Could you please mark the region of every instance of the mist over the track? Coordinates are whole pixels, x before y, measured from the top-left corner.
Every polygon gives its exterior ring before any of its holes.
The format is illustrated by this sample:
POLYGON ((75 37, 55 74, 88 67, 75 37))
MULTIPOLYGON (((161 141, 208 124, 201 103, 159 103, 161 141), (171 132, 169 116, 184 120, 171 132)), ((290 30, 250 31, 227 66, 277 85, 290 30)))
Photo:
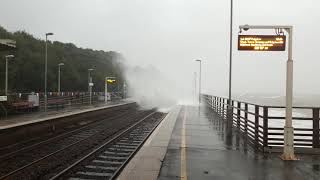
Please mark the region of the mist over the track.
POLYGON ((151 108, 156 108, 160 111, 166 112, 172 107, 178 104, 195 104, 195 94, 191 92, 180 84, 181 83, 174 82, 174 78, 169 77, 153 66, 149 65, 144 67, 138 66, 129 66, 125 68, 125 74, 127 86, 128 97, 132 100, 136 101, 142 108, 150 109, 151 108))

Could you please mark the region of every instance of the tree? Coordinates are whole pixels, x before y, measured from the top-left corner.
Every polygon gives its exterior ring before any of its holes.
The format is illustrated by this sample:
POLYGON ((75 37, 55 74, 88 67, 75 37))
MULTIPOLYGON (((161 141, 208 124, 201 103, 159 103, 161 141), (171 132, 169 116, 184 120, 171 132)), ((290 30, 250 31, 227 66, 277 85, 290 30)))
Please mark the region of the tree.
MULTIPOLYGON (((54 42, 48 41, 48 91, 57 91, 58 77, 58 64, 62 62, 66 65, 61 68, 62 77, 61 80, 61 91, 87 91, 88 68, 94 68, 95 70, 92 74, 95 85, 93 89, 95 91, 104 91, 104 80, 106 76, 115 76, 118 78, 118 82, 123 82, 123 59, 120 53, 112 51, 107 52, 105 51, 79 48, 75 45, 71 43, 54 42)), ((9 67, 9 89, 12 92, 44 92, 44 77, 45 41, 36 38, 24 31, 19 31, 12 33, 7 31, 2 27, 0 25, 0 39, 11 39, 16 41, 17 50, 9 52, 0 52, 0 90, 4 89, 5 63, 4 56, 8 54, 14 54, 15 56, 14 61, 11 61, 9 67)))

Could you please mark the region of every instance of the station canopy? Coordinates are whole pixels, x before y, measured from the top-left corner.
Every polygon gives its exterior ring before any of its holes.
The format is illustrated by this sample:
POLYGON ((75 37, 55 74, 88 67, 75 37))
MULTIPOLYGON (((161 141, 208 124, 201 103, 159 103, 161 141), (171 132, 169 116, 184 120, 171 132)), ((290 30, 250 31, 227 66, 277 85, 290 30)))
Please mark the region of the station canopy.
POLYGON ((15 41, 8 39, 0 39, 0 51, 4 51, 17 49, 16 48, 16 41, 15 41))

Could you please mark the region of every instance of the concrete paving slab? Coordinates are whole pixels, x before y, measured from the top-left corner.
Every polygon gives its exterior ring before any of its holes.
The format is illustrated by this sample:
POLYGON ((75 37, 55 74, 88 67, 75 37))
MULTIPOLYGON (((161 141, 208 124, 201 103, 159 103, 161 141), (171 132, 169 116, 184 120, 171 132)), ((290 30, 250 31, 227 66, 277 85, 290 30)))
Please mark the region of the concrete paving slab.
POLYGON ((133 180, 148 180, 157 179, 157 178, 159 171, 145 171, 142 175, 140 172, 133 170, 131 171, 130 172, 130 176, 126 178, 128 179, 133 180))
POLYGON ((189 179, 200 180, 204 179, 227 180, 312 180, 320 179, 320 156, 300 156, 301 161, 281 161, 278 154, 271 154, 265 155, 255 152, 238 133, 233 133, 231 144, 227 144, 225 140, 225 127, 223 121, 214 113, 204 108, 199 111, 197 107, 184 106, 176 122, 167 151, 158 179, 162 180, 183 179, 189 179))

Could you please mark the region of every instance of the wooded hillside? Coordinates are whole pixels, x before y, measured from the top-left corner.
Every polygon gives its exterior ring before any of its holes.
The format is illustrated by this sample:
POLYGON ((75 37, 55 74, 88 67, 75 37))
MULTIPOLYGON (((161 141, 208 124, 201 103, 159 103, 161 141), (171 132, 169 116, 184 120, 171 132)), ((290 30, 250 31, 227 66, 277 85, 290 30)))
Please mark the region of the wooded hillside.
MULTIPOLYGON (((111 51, 106 52, 89 49, 78 48, 73 43, 49 42, 48 43, 48 91, 57 91, 58 77, 58 64, 62 63, 66 64, 61 68, 61 91, 87 91, 88 73, 87 68, 94 68, 95 70, 92 74, 94 85, 93 91, 104 91, 104 80, 106 76, 117 76, 121 85, 123 81, 122 62, 121 54, 111 51)), ((45 41, 38 39, 23 31, 19 31, 12 33, 7 31, 0 26, 0 39, 11 39, 16 41, 17 50, 6 52, 0 52, 0 92, 4 91, 5 81, 5 55, 11 54, 15 55, 15 59, 9 62, 9 92, 42 92, 44 88, 45 41)))

